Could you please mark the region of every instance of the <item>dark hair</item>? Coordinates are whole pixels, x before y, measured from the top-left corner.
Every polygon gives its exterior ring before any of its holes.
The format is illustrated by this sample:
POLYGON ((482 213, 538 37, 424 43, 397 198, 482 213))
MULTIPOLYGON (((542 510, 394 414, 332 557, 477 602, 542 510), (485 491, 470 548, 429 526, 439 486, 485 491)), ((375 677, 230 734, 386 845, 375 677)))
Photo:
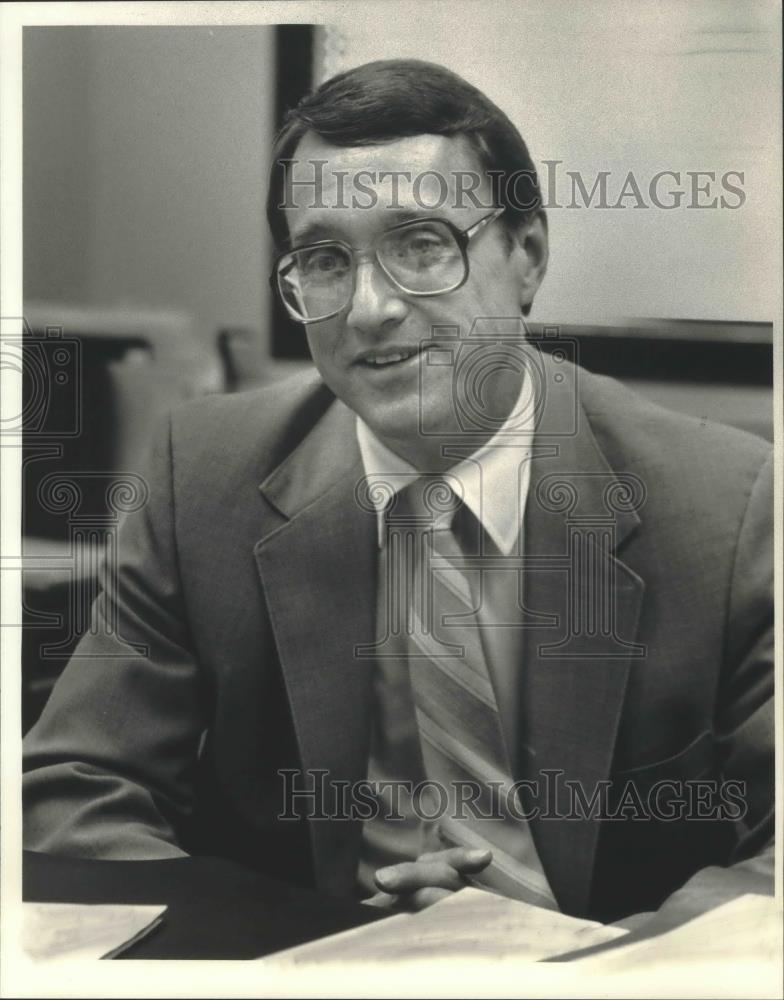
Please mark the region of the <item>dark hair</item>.
POLYGON ((511 233, 541 208, 541 195, 535 168, 523 138, 507 116, 483 93, 450 70, 435 64, 415 59, 396 59, 370 62, 330 78, 289 112, 275 141, 267 202, 267 219, 277 246, 284 247, 289 236, 281 207, 285 169, 282 162, 291 160, 301 138, 310 131, 334 145, 347 147, 375 144, 423 134, 450 136, 465 135, 486 170, 499 171, 498 200, 507 210, 502 218, 511 233), (506 179, 515 177, 514 187, 510 190, 506 179), (524 192, 521 196, 517 181, 522 182, 524 192))

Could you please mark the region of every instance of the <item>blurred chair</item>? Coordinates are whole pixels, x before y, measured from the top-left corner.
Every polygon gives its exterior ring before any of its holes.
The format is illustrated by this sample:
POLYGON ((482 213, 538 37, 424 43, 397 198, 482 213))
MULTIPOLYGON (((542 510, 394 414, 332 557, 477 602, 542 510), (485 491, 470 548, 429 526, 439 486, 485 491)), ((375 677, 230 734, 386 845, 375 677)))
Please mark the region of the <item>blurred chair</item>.
POLYGON ((273 383, 298 371, 313 366, 309 359, 276 360, 272 359, 262 345, 260 334, 251 327, 227 327, 219 330, 217 334, 217 351, 221 362, 225 392, 238 392, 273 383))
POLYGON ((224 388, 226 392, 232 393, 266 383, 269 379, 269 361, 261 346, 259 334, 250 327, 227 327, 219 330, 217 336, 217 348, 222 367, 224 388))

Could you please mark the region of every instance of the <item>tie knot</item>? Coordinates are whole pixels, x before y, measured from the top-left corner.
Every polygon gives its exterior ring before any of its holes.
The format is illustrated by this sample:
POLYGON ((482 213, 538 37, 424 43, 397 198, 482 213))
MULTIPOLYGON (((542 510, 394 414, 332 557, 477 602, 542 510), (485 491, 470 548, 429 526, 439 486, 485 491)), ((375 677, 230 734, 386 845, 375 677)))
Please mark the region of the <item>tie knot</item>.
POLYGON ((395 496, 386 513, 387 523, 394 525, 415 527, 421 530, 450 530, 454 517, 463 505, 462 496, 462 487, 457 477, 446 475, 422 475, 408 485, 395 496))

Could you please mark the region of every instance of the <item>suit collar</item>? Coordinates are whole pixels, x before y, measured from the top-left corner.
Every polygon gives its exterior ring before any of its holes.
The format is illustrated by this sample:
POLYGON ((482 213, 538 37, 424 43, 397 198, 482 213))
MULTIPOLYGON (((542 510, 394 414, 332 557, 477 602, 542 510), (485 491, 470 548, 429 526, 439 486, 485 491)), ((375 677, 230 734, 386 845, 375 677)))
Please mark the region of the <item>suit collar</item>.
MULTIPOLYGON (((456 488, 462 499, 488 534, 500 552, 508 556, 515 550, 519 538, 528 485, 528 455, 532 437, 534 415, 530 402, 531 377, 525 376, 518 398, 508 419, 485 444, 460 447, 453 466, 446 473, 447 481, 456 488)), ((377 498, 379 547, 383 544, 386 534, 385 512, 389 488, 398 493, 422 473, 386 446, 358 416, 356 432, 365 472, 370 482, 382 483, 384 488, 369 493, 377 498)))
MULTIPOLYGON (((612 545, 620 545, 640 524, 637 509, 644 498, 644 486, 632 475, 611 468, 594 436, 589 420, 579 401, 582 380, 587 373, 565 361, 556 363, 549 355, 536 351, 530 377, 534 383, 535 413, 518 437, 534 441, 532 465, 542 473, 533 485, 539 492, 537 502, 549 507, 565 504, 570 517, 583 520, 603 515, 613 524, 612 545), (557 463, 542 464, 547 456, 558 459, 557 463)), ((363 471, 362 458, 356 434, 356 416, 341 400, 335 400, 294 451, 260 483, 259 490, 283 516, 290 519, 352 472, 363 471)))
POLYGON ((290 519, 310 504, 327 493, 360 463, 360 455, 354 430, 355 414, 339 400, 335 399, 324 414, 298 446, 265 479, 259 486, 260 493, 285 517, 290 519))

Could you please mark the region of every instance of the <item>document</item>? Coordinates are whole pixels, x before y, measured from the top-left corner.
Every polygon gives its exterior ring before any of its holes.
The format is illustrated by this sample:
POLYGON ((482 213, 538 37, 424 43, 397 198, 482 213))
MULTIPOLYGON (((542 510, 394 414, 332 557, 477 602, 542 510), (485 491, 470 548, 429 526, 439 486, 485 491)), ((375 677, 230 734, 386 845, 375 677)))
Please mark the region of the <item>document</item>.
POLYGON ((698 962, 706 965, 762 967, 781 963, 782 913, 781 904, 771 897, 747 894, 715 908, 665 933, 578 960, 585 969, 624 970, 663 963, 671 970, 698 962))
POLYGON ((333 988, 345 988, 347 966, 358 973, 368 996, 418 995, 424 982, 433 996, 507 995, 510 984, 525 982, 529 995, 634 997, 767 998, 782 995, 781 906, 769 897, 746 895, 659 936, 625 943, 629 931, 569 917, 468 887, 418 914, 404 914, 261 959, 270 974, 284 974, 292 995, 321 995, 333 988), (554 964, 542 960, 610 942, 615 944, 598 954, 554 964))
POLYGON ((22 903, 22 946, 27 955, 37 961, 98 959, 116 957, 159 925, 166 907, 162 905, 124 905, 41 903, 22 903))
POLYGON ((271 963, 302 965, 313 962, 393 962, 453 958, 519 959, 525 961, 537 961, 569 951, 588 947, 627 935, 626 930, 568 916, 468 886, 419 913, 397 915, 385 920, 284 951, 264 961, 271 963))

